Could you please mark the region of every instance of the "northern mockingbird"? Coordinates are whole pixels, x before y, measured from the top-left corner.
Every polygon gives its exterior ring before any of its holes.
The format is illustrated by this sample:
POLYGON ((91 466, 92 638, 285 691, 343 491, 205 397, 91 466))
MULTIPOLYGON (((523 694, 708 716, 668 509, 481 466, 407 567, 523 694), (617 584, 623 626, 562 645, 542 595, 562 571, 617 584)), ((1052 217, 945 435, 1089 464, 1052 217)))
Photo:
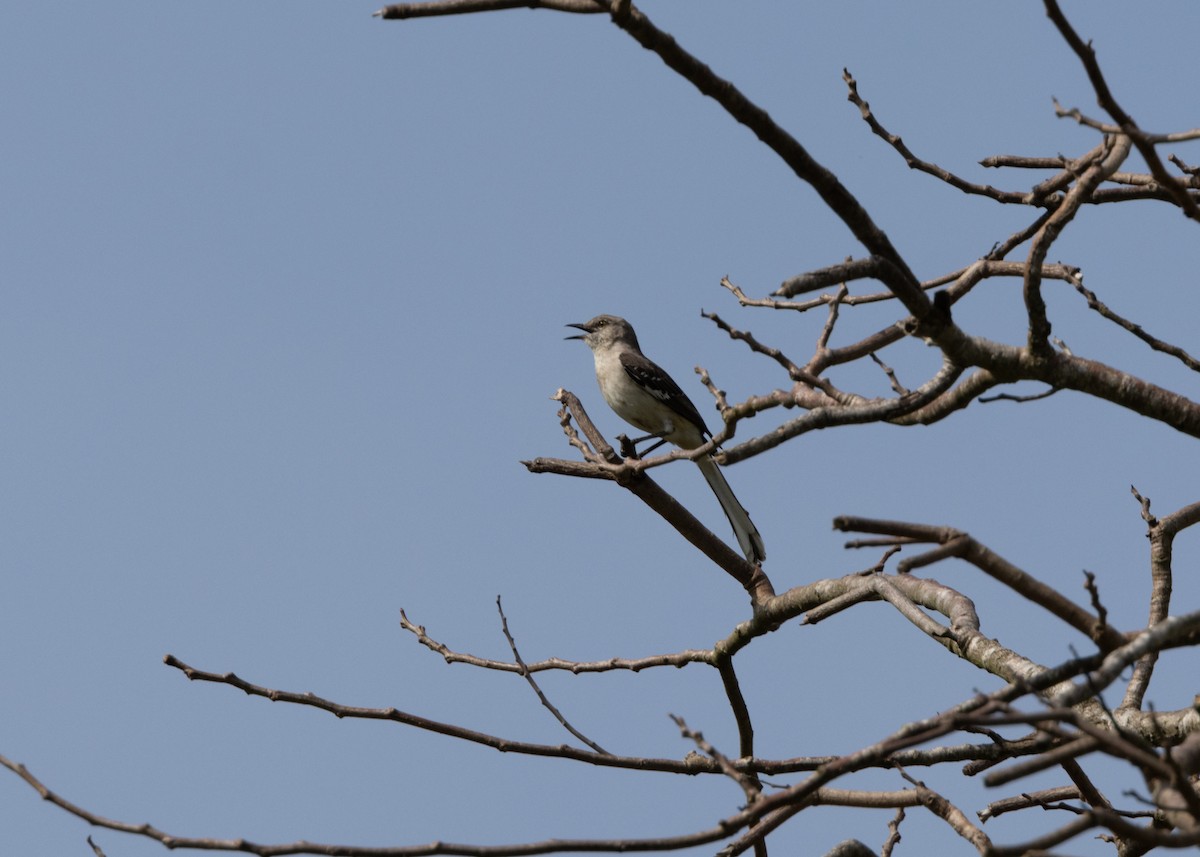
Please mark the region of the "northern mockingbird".
MULTIPOLYGON (((666 372, 642 353, 632 326, 624 319, 611 315, 599 315, 585 323, 567 325, 585 332, 566 339, 580 339, 593 351, 597 379, 604 399, 623 420, 663 442, 668 441, 683 449, 693 449, 702 445, 711 434, 694 404, 666 372)), ((695 460, 717 498, 748 561, 761 562, 766 558, 762 539, 745 509, 735 496, 714 459, 708 455, 695 460)))

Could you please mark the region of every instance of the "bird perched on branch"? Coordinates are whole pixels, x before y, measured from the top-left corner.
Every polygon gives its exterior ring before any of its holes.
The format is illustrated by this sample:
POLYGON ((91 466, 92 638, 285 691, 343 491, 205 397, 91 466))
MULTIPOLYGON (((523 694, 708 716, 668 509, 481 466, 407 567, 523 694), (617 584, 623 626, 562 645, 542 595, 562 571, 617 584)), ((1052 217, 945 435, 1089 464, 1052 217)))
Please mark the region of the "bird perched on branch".
MULTIPOLYGON (((599 315, 587 322, 566 325, 584 332, 567 338, 582 340, 593 352, 597 379, 604 399, 619 417, 648 434, 634 443, 653 437, 660 440, 646 452, 665 442, 669 442, 683 449, 694 449, 704 444, 711 435, 696 407, 669 374, 643 354, 632 326, 625 319, 611 315, 599 315)), ((761 564, 766 555, 762 539, 745 509, 737 499, 713 457, 708 455, 696 459, 696 463, 716 496, 748 561, 761 564)))

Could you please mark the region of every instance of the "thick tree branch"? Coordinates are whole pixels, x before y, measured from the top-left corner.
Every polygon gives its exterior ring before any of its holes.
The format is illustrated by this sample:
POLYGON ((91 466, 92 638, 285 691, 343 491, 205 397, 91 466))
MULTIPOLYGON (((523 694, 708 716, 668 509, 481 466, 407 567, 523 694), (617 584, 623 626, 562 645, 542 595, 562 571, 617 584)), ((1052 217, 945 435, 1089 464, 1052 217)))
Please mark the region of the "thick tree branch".
POLYGON ((906 263, 855 196, 846 189, 834 173, 817 161, 800 143, 773 120, 767 112, 746 97, 733 83, 718 76, 705 64, 681 47, 673 37, 658 28, 636 7, 609 0, 595 0, 610 11, 614 22, 645 48, 657 54, 667 66, 691 83, 703 94, 716 100, 734 120, 745 126, 784 161, 797 177, 811 186, 830 209, 845 225, 870 254, 881 259, 880 279, 895 293, 915 317, 922 320, 932 307, 906 263))
POLYGON ((557 459, 539 458, 523 463, 531 473, 557 473, 563 475, 584 475, 613 480, 636 496, 673 526, 682 536, 740 584, 750 594, 752 605, 757 606, 774 595, 770 581, 760 566, 749 562, 717 536, 644 472, 647 467, 686 457, 691 458, 708 452, 725 434, 721 433, 708 444, 695 450, 680 450, 652 460, 622 462, 590 420, 577 397, 568 391, 559 390, 555 397, 573 415, 591 442, 593 448, 601 449, 606 462, 585 464, 557 459))
MULTIPOLYGON (((1163 519, 1157 519, 1149 514, 1150 502, 1132 489, 1135 497, 1142 503, 1143 515, 1147 520, 1150 546, 1150 564, 1151 588, 1147 626, 1156 625, 1166 619, 1169 611, 1173 586, 1172 569, 1174 538, 1179 532, 1200 522, 1200 503, 1192 504, 1163 519)), ((1149 685, 1157 657, 1157 652, 1150 652, 1136 663, 1121 709, 1133 709, 1140 708, 1149 685)))
POLYGON ((1028 347, 1032 354, 1043 356, 1049 353, 1049 338, 1051 327, 1046 315, 1046 307, 1041 294, 1041 272, 1049 249, 1065 227, 1075 216, 1084 200, 1088 199, 1100 184, 1120 166, 1128 155, 1130 147, 1129 138, 1124 136, 1110 137, 1103 157, 1085 169, 1061 203, 1034 237, 1026 266, 1023 293, 1029 318, 1028 347))
MULTIPOLYGON (((818 406, 805 414, 778 427, 768 434, 758 436, 725 451, 724 460, 733 463, 754 456, 808 432, 839 425, 861 424, 894 420, 916 411, 933 401, 950 387, 962 372, 960 368, 947 361, 935 375, 909 395, 895 398, 868 400, 861 404, 846 406, 818 406)), ((749 416, 755 406, 753 401, 730 409, 735 417, 749 416)))
POLYGON ((1032 355, 1024 349, 969 336, 952 326, 945 326, 937 336, 937 342, 954 362, 961 366, 976 366, 986 369, 1003 384, 1023 380, 1040 381, 1051 386, 1089 394, 1165 424, 1187 435, 1200 438, 1200 403, 1099 362, 1058 352, 1042 356, 1032 355))
POLYGON ((1126 636, 1051 587, 1006 560, 966 533, 951 528, 839 515, 833 522, 834 529, 844 532, 857 532, 902 537, 912 540, 939 544, 939 548, 901 561, 897 568, 900 573, 905 574, 951 557, 963 559, 1054 615, 1093 640, 1104 649, 1110 650, 1128 642, 1126 636))

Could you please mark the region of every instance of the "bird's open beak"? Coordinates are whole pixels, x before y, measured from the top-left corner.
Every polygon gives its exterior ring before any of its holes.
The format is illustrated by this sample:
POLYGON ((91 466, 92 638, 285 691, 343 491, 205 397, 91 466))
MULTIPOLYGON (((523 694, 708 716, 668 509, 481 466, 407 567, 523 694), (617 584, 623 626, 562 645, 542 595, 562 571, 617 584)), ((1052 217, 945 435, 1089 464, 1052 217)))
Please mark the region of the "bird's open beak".
POLYGON ((585 324, 575 323, 571 323, 564 326, 575 328, 586 332, 585 334, 568 336, 563 339, 567 340, 584 340, 586 333, 590 332, 585 324))

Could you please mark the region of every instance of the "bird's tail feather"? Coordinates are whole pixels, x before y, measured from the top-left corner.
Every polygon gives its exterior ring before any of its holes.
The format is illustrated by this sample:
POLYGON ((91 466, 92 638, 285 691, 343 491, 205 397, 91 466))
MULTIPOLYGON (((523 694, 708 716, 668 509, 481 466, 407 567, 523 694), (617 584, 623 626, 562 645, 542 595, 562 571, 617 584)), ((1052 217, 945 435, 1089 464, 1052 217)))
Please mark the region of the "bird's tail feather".
POLYGON ((715 460, 710 457, 702 457, 695 461, 717 498, 731 525, 740 547, 749 562, 762 562, 766 556, 763 541, 747 512, 737 499, 715 460))

